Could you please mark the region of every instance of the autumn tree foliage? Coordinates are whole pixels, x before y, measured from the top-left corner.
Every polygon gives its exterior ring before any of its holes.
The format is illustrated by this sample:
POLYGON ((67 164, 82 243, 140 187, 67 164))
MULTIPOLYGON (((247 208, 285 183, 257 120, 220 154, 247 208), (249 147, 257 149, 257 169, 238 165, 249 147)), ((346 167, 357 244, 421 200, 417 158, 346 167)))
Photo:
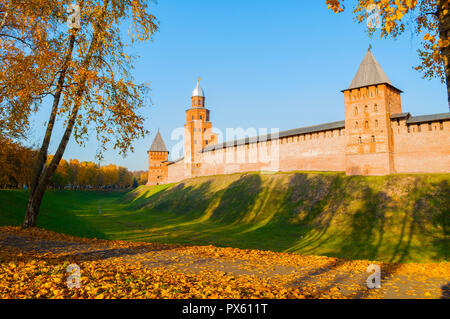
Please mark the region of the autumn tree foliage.
POLYGON ((135 171, 134 174, 136 176, 138 184, 141 185, 145 185, 148 181, 148 172, 146 171, 135 171))
POLYGON ((29 147, 25 147, 16 142, 13 142, 0 136, 0 188, 21 188, 25 185, 29 185, 31 182, 33 172, 32 171, 32 164, 37 155, 36 151, 29 147))
MULTIPOLYGON (((87 161, 81 162, 75 158, 68 161, 62 158, 59 164, 49 183, 48 188, 57 189, 69 188, 70 189, 107 189, 128 188, 146 184, 147 180, 141 177, 146 176, 146 172, 142 171, 133 172, 124 167, 118 166, 114 164, 110 164, 102 166, 96 163, 87 161), (139 181, 136 186, 133 184, 134 180, 139 181)), ((30 147, 26 147, 16 142, 7 142, 0 138, 1 145, 0 150, 0 189, 22 189, 28 187, 31 183, 33 172, 32 167, 33 163, 39 152, 30 147)), ((47 159, 47 166, 51 163, 53 156, 49 155, 47 159)))
MULTIPOLYGON (((361 23, 370 19, 376 18, 375 14, 379 15, 381 31, 381 37, 390 37, 394 38, 402 34, 408 29, 413 30, 422 39, 421 46, 418 51, 421 64, 416 67, 417 70, 423 73, 424 77, 431 78, 435 77, 440 79, 447 84, 449 107, 450 107, 450 4, 448 0, 358 0, 353 9, 357 22, 361 23)), ((345 11, 344 0, 326 0, 329 9, 337 13, 345 11)), ((376 29, 368 27, 370 36, 375 33, 376 29)))
POLYGON ((139 110, 146 105, 148 84, 136 84, 130 72, 136 58, 126 53, 127 47, 137 41, 148 41, 157 30, 157 23, 155 17, 149 13, 149 1, 141 0, 78 0, 81 15, 80 28, 67 29, 66 24, 68 17, 67 9, 72 0, 35 0, 19 1, 14 0, 3 2, 1 8, 2 12, 0 52, 3 60, 0 76, 7 88, 12 87, 11 91, 1 92, 3 104, 10 105, 9 112, 0 115, 0 119, 4 118, 6 123, 11 123, 15 111, 19 113, 17 122, 26 122, 33 110, 32 106, 39 107, 42 97, 49 96, 53 98, 50 114, 46 125, 44 138, 35 162, 27 210, 23 227, 34 226, 45 190, 58 168, 68 142, 72 135, 79 144, 84 144, 90 132, 94 133, 99 142, 98 158, 102 158, 103 151, 110 145, 123 155, 132 149, 132 142, 146 133, 139 110), (57 118, 64 119, 63 134, 53 158, 48 159, 48 150, 57 118), (31 89, 22 91, 26 81, 18 77, 16 82, 9 84, 7 75, 18 71, 24 73, 35 72, 24 78, 30 81, 31 89), (130 44, 123 41, 123 31, 119 28, 125 22, 130 22, 130 44))
MULTIPOLYGON (((68 161, 62 159, 59 164, 57 169, 50 181, 50 187, 59 189, 63 188, 78 189, 91 189, 130 188, 133 184, 133 180, 137 175, 126 168, 112 164, 101 166, 96 163, 87 161, 80 162, 76 159, 72 159, 68 161)), ((49 156, 48 162, 50 164, 52 156, 49 156)))
POLYGON ((62 2, 54 0, 1 0, 0 5, 0 135, 5 138, 14 139, 23 138, 29 125, 29 114, 37 110, 41 100, 50 94, 60 59, 58 56, 61 49, 62 42, 55 37, 58 27, 58 20, 57 13, 62 11, 62 2))

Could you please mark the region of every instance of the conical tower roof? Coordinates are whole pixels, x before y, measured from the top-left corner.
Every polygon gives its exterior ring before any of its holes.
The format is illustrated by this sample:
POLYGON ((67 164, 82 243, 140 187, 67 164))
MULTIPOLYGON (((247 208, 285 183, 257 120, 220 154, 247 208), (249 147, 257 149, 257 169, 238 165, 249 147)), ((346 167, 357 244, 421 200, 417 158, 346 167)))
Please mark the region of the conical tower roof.
POLYGON ((386 74, 377 61, 372 53, 369 49, 360 65, 356 74, 347 90, 370 86, 380 84, 387 84, 394 87, 390 81, 386 74))
POLYGON ((160 133, 159 129, 158 131, 153 142, 149 151, 152 152, 168 152, 168 151, 160 133))

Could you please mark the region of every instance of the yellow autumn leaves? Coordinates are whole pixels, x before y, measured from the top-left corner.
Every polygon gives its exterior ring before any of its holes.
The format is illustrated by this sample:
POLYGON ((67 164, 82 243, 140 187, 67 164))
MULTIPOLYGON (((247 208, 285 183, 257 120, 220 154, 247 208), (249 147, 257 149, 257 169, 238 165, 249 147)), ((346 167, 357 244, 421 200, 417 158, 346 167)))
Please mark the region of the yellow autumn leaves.
MULTIPOLYGON (((444 53, 445 49, 450 45, 448 34, 444 36, 445 25, 448 25, 450 4, 449 0, 436 0, 432 1, 426 0, 358 0, 353 9, 355 16, 355 20, 359 23, 365 23, 375 16, 380 23, 380 29, 374 28, 368 22, 368 31, 371 36, 379 29, 381 37, 396 37, 403 33, 407 29, 418 34, 426 33, 418 51, 421 64, 415 67, 416 71, 422 72, 425 78, 439 78, 443 83, 448 75, 449 61, 448 53, 444 53), (377 8, 375 12, 371 9, 377 8)), ((344 0, 326 0, 327 8, 337 13, 344 11, 344 0)))
MULTIPOLYGON (((273 298, 279 299, 328 298, 352 298, 356 297, 373 298, 382 297, 379 291, 369 291, 365 285, 366 271, 369 261, 346 261, 334 258, 231 248, 220 248, 212 246, 185 246, 84 239, 33 228, 24 231, 17 227, 0 227, 0 298, 111 299, 119 298, 124 299, 204 299, 208 298, 247 299, 273 298), (70 275, 67 271, 68 266, 74 262, 80 267, 80 288, 68 288, 67 280, 70 275), (361 275, 362 280, 355 280, 347 285, 347 292, 334 284, 337 274, 350 274, 349 279, 361 275), (210 267, 213 263, 240 264, 240 275, 210 267), (290 271, 283 274, 275 270, 276 266, 290 271), (174 258, 159 259, 162 255, 174 258), (192 257, 193 265, 189 263, 188 257, 192 257), (210 263, 204 268, 205 261, 210 263), (321 275, 312 276, 313 272, 321 275)), ((432 264, 389 264, 379 263, 387 277, 394 276, 390 281, 394 285, 397 278, 415 277, 422 276, 424 281, 428 275, 434 278, 448 278, 450 274, 450 263, 432 264)))
POLYGON ((91 299, 144 298, 182 299, 187 298, 305 298, 299 289, 275 289, 262 281, 251 280, 251 282, 243 278, 235 278, 231 276, 222 276, 219 281, 212 276, 204 275, 168 273, 162 269, 150 269, 142 266, 129 263, 119 265, 109 262, 95 261, 81 263, 81 288, 68 289, 66 285, 66 264, 54 264, 42 261, 38 262, 0 264, 0 298, 87 298, 91 299))

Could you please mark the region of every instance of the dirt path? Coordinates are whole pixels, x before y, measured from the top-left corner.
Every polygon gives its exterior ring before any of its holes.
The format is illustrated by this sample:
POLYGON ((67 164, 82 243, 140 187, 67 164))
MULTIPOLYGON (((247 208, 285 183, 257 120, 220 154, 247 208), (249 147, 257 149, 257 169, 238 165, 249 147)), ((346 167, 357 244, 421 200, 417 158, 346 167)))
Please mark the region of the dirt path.
POLYGON ((336 291, 342 296, 354 298, 449 298, 450 270, 450 263, 432 264, 380 264, 382 277, 380 289, 368 289, 366 282, 368 277, 367 266, 373 263, 368 261, 349 261, 333 258, 314 256, 309 257, 300 255, 228 248, 166 245, 155 245, 143 243, 120 243, 101 240, 89 240, 61 235, 42 236, 47 232, 25 232, 12 228, 0 227, 0 251, 13 251, 17 254, 37 253, 41 255, 56 254, 68 260, 108 260, 117 263, 139 263, 151 269, 162 268, 169 273, 191 273, 212 276, 230 275, 237 278, 244 276, 262 280, 277 287, 314 289, 322 297, 327 297, 330 292, 336 291))

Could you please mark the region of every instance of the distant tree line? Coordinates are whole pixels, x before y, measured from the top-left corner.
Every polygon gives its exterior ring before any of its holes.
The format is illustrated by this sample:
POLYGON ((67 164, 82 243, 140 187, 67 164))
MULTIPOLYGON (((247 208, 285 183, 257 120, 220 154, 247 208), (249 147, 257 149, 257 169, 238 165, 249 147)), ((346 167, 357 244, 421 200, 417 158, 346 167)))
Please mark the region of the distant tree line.
MULTIPOLYGON (((147 171, 130 171, 126 168, 112 164, 102 166, 93 162, 80 161, 76 159, 71 159, 68 161, 62 159, 50 181, 49 188, 58 189, 119 189, 136 187, 140 185, 144 185, 147 181, 147 171)), ((33 162, 36 159, 37 151, 29 147, 4 139, 0 138, 0 188, 4 189, 9 188, 14 188, 19 189, 28 188, 31 182, 33 162)), ((54 156, 48 156, 47 165, 48 165, 54 156)))
POLYGON ((22 188, 26 185, 30 185, 33 173, 32 168, 32 164, 36 156, 36 151, 30 148, 25 147, 6 138, 0 135, 0 188, 22 188))

